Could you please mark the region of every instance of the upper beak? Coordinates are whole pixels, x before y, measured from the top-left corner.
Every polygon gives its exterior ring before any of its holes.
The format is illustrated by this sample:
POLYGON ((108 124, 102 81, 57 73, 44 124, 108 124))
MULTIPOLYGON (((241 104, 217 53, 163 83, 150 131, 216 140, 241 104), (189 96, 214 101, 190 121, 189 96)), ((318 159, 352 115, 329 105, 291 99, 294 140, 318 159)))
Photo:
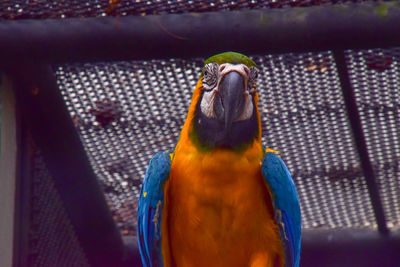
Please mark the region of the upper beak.
POLYGON ((244 108, 244 103, 245 83, 243 78, 241 74, 235 71, 231 71, 224 76, 221 81, 216 96, 214 103, 214 111, 218 120, 224 123, 224 128, 226 133, 231 129, 232 123, 238 119, 242 113, 244 108))

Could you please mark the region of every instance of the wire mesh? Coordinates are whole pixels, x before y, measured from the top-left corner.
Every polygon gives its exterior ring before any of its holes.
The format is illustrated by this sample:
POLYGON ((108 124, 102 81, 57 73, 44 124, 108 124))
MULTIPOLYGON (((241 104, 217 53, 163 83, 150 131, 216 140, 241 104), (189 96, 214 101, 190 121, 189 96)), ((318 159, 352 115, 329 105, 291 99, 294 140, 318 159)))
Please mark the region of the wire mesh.
POLYGON ((84 252, 81 246, 58 193, 55 188, 53 180, 48 171, 44 162, 40 151, 35 148, 32 162, 33 170, 32 174, 30 208, 30 226, 28 240, 29 251, 28 260, 28 265, 34 267, 52 267, 56 266, 63 267, 68 267, 73 266, 82 267, 89 266, 84 252))
POLYGON ((399 61, 400 59, 400 48, 392 49, 381 49, 354 51, 347 51, 346 55, 352 84, 354 88, 368 150, 376 175, 388 227, 393 229, 400 229, 400 172, 399 168, 400 158, 400 69, 399 61))
MULTIPOLYGON (((92 165, 102 184, 112 211, 123 234, 133 236, 136 232, 136 218, 137 202, 141 181, 150 158, 158 151, 171 151, 175 145, 190 103, 191 95, 201 71, 202 59, 182 60, 163 60, 64 65, 57 67, 56 73, 58 84, 91 161, 92 165)), ((354 145, 334 61, 330 52, 316 53, 255 56, 253 58, 260 67, 258 85, 264 144, 273 149, 279 150, 292 173, 300 195, 303 225, 304 229, 315 228, 375 228, 376 224, 362 171, 354 145)))
POLYGON ((111 206, 114 217, 125 235, 136 233, 136 221, 137 201, 141 184, 148 162, 157 151, 171 151, 174 147, 190 101, 192 89, 201 70, 202 61, 195 61, 171 60, 167 61, 133 62, 122 62, 107 64, 99 64, 65 65, 58 68, 56 72, 58 83, 74 122, 78 128, 94 169, 101 182, 108 201, 111 206))
POLYGON ((307 229, 320 227, 327 228, 376 227, 368 195, 367 189, 353 141, 334 61, 331 52, 321 53, 292 54, 258 57, 254 58, 261 67, 262 78, 258 82, 261 90, 260 105, 263 127, 263 141, 267 146, 282 152, 282 156, 292 173, 298 190, 301 203, 303 227, 307 229))
POLYGON ((94 0, 90 1, 72 0, 67 1, 63 0, 45 1, 41 0, 4 0, 0 2, 0 19, 6 19, 10 20, 17 19, 41 19, 56 18, 85 17, 99 17, 111 15, 113 16, 142 15, 173 13, 200 12, 265 8, 272 8, 293 7, 298 6, 303 7, 320 5, 325 4, 350 3, 357 3, 367 1, 365 0, 268 0, 264 1, 258 0, 246 1, 248 0, 220 1, 205 0, 197 1, 192 0, 188 1, 178 0, 179 1, 162 0, 153 1, 141 0, 94 0))

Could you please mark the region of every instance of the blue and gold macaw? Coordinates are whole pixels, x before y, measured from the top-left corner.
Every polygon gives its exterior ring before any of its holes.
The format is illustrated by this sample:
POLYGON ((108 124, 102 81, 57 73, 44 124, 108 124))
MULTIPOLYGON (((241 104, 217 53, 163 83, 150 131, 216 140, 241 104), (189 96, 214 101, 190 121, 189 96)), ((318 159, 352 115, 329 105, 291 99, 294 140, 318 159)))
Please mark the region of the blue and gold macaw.
POLYGON ((190 108, 174 152, 170 154, 161 152, 155 155, 148 166, 140 195, 138 214, 138 240, 143 266, 299 266, 301 239, 301 221, 299 201, 295 186, 291 176, 283 161, 272 150, 264 148, 261 143, 261 123, 257 105, 258 95, 256 90, 257 66, 251 59, 239 53, 227 52, 206 59, 201 76, 194 91, 190 108))

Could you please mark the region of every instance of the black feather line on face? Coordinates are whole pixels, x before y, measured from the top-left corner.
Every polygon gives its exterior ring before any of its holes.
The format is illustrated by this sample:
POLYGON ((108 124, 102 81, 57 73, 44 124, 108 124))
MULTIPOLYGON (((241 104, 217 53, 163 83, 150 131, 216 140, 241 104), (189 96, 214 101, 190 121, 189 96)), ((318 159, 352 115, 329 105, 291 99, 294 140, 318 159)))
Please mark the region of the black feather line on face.
POLYGON ((225 123, 213 118, 209 118, 202 113, 200 105, 204 93, 203 91, 196 106, 195 115, 192 122, 193 126, 190 135, 190 137, 195 144, 200 148, 204 150, 210 150, 214 148, 241 149, 246 147, 252 143, 258 136, 259 129, 256 106, 253 97, 253 111, 252 115, 249 119, 240 121, 233 122, 230 130, 228 134, 224 128, 224 124, 225 123))

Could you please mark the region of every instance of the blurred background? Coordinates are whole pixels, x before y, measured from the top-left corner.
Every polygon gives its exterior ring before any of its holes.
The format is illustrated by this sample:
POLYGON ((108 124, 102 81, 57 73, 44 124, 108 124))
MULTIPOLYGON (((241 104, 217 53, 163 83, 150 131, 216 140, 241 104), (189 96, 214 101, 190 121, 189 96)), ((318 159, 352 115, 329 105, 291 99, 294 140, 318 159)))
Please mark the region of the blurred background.
POLYGON ((400 3, 392 1, 287 0, 283 1, 150 1, 116 0, 72 1, 11 0, 0 2, 0 70, 2 74, 0 104, 1 149, 0 206, 0 266, 140 266, 136 235, 136 220, 138 196, 147 165, 152 156, 159 151, 173 151, 186 116, 193 90, 201 73, 204 59, 219 52, 236 51, 250 56, 259 66, 258 90, 264 145, 280 152, 293 176, 301 201, 303 236, 301 266, 400 266, 400 34, 400 3))

